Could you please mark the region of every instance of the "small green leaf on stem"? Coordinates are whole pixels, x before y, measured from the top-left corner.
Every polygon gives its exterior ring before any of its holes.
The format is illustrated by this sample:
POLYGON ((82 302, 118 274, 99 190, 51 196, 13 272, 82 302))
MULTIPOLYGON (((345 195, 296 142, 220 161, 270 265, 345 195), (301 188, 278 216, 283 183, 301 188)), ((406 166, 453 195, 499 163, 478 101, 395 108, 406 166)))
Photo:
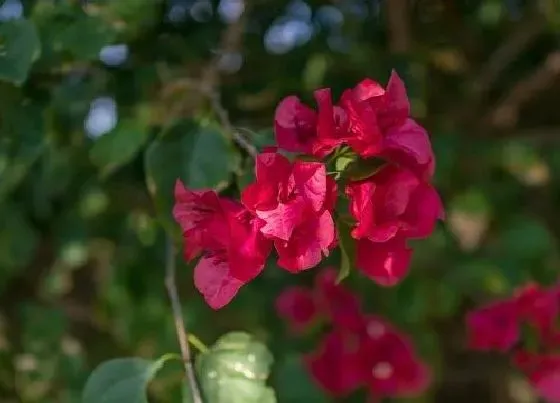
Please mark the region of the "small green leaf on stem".
POLYGON ((355 264, 355 240, 351 236, 351 225, 345 221, 339 218, 337 221, 337 226, 341 256, 341 261, 339 273, 337 278, 337 282, 340 282, 346 278, 350 273, 355 264))

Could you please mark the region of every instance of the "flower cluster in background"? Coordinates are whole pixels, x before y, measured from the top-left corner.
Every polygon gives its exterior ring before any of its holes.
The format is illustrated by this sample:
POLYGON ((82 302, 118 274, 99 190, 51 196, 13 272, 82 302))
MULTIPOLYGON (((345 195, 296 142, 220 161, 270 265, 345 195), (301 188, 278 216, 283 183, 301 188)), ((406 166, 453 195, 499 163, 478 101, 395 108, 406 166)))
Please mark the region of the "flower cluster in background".
POLYGON ((558 286, 546 289, 536 284, 530 284, 517 291, 513 297, 495 302, 470 312, 467 317, 468 342, 470 348, 482 351, 494 351, 506 354, 510 357, 513 365, 525 374, 538 393, 550 403, 560 402, 560 290, 558 286))
POLYGON ((382 318, 362 312, 358 297, 349 290, 336 282, 336 272, 334 268, 328 268, 321 271, 316 277, 313 289, 295 286, 284 290, 276 301, 277 312, 287 323, 292 331, 298 335, 322 321, 326 321, 329 329, 322 336, 318 347, 304 358, 305 364, 312 377, 325 391, 334 396, 344 396, 359 388, 367 388, 372 400, 383 397, 401 397, 418 395, 424 392, 430 384, 430 371, 415 351, 414 347, 408 337, 382 318))
POLYGON ((314 267, 337 246, 341 228, 336 223, 337 219, 344 221, 350 230, 348 236, 355 240, 355 256, 349 257, 363 273, 381 285, 393 285, 406 275, 412 253, 406 241, 411 238, 425 238, 431 234, 437 220, 443 218, 443 208, 438 194, 429 182, 434 170, 434 157, 428 135, 425 130, 409 117, 410 107, 404 84, 393 71, 386 90, 374 81, 367 79, 343 93, 338 104, 333 104, 330 88, 315 91, 318 108, 317 112, 304 105, 294 96, 286 97, 277 107, 275 118, 275 133, 278 147, 268 147, 255 158, 255 182, 241 191, 241 201, 220 197, 212 190, 190 190, 177 180, 173 213, 183 232, 186 261, 191 260, 202 254, 194 273, 195 284, 210 306, 217 309, 229 303, 241 287, 261 272, 267 258, 274 248, 278 256, 277 266, 294 273, 314 267), (349 212, 337 207, 337 203, 345 197, 349 212), (297 154, 285 156, 278 149, 297 154))

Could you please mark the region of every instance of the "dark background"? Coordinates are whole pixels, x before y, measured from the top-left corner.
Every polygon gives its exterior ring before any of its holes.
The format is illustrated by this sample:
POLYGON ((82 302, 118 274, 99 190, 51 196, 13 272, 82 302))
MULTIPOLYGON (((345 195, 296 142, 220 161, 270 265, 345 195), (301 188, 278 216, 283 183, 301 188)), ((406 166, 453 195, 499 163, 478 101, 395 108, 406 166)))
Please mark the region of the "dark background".
MULTIPOLYGON (((465 348, 464 314, 468 309, 509 292, 531 279, 546 284, 555 282, 559 268, 560 136, 560 10, 557 0, 342 0, 338 1, 224 0, 0 1, 0 337, 0 402, 78 402, 83 383, 95 365, 109 358, 132 355, 153 358, 178 348, 171 314, 164 286, 165 228, 178 230, 169 220, 171 185, 178 176, 191 185, 215 187, 233 195, 251 176, 251 160, 222 137, 210 104, 195 86, 218 88, 233 125, 259 145, 270 143, 274 108, 282 97, 294 93, 311 102, 313 89, 330 86, 336 96, 366 76, 385 82, 394 67, 407 83, 414 116, 429 129, 437 158, 436 183, 447 209, 447 220, 429 240, 417 242, 412 272, 401 285, 386 290, 354 274, 345 282, 362 294, 367 311, 387 317, 413 336, 422 355, 432 366, 436 377, 429 393, 413 401, 442 403, 463 402, 530 403, 538 400, 503 358, 469 352, 465 348), (186 120, 195 118, 207 125, 194 130, 186 120)), ((192 268, 178 260, 179 284, 187 327, 208 345, 227 330, 241 329, 252 332, 266 342, 276 357, 272 382, 280 402, 327 402, 299 366, 299 355, 318 341, 290 338, 273 309, 274 299, 285 286, 312 281, 313 271, 295 277, 271 265, 226 308, 216 313, 207 307, 192 285, 192 268)), ((179 401, 180 365, 162 372, 150 388, 154 401, 179 401)), ((363 402, 365 397, 357 393, 353 401, 363 402)))

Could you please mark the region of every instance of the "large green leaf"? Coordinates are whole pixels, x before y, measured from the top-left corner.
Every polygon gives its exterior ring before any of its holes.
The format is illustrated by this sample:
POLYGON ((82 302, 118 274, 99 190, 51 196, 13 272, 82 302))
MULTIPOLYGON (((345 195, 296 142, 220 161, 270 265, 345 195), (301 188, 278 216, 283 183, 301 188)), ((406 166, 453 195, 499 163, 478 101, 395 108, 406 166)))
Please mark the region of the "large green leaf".
POLYGON ((100 51, 103 47, 110 44, 115 38, 116 34, 113 28, 100 18, 86 15, 81 15, 65 28, 55 35, 55 47, 61 50, 67 51, 77 58, 88 60, 97 59, 100 51))
POLYGON ((102 176, 107 176, 123 165, 132 160, 145 144, 149 135, 148 127, 140 122, 130 121, 123 121, 112 131, 104 135, 96 141, 90 151, 90 157, 92 162, 100 168, 102 176))
POLYGON ((265 384, 270 372, 270 368, 273 362, 273 358, 266 346, 247 333, 239 332, 231 332, 221 337, 208 352, 200 356, 197 362, 197 371, 203 393, 208 403, 276 403, 275 392, 265 384))
POLYGON ((40 51, 40 41, 35 27, 33 23, 24 19, 19 20, 12 20, 0 23, 0 79, 18 84, 22 84, 27 78, 30 69, 34 61, 39 57, 40 51))
POLYGON ((94 370, 88 379, 83 392, 82 399, 82 403, 148 403, 146 391, 149 382, 162 367, 166 361, 175 357, 174 355, 166 355, 155 361, 148 360, 140 358, 120 358, 111 360, 103 363, 94 370))
POLYGON ((173 191, 176 180, 180 179, 187 186, 194 189, 209 188, 219 189, 225 187, 239 164, 239 157, 232 145, 223 135, 217 126, 211 125, 203 125, 193 121, 181 121, 162 134, 148 148, 145 155, 145 169, 148 188, 154 197, 158 208, 164 219, 169 219, 173 204, 173 191))

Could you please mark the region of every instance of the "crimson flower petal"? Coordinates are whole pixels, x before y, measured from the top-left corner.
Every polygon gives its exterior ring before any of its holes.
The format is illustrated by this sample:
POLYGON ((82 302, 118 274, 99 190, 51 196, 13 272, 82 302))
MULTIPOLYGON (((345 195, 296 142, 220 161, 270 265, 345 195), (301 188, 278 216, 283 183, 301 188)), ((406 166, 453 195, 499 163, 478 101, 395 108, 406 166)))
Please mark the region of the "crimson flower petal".
POLYGON ((365 101, 374 98, 382 97, 385 93, 385 89, 377 82, 368 78, 366 78, 356 85, 356 86, 353 90, 353 94, 357 101, 365 101))
POLYGON ((470 348, 483 351, 495 350, 505 352, 512 348, 518 341, 520 334, 517 316, 516 302, 507 300, 494 303, 469 312, 466 319, 468 336, 468 343, 470 348))
POLYGON ((318 308, 312 292, 306 288, 297 286, 293 286, 283 290, 276 300, 275 304, 278 315, 287 321, 292 331, 298 333, 304 330, 318 318, 318 308))
POLYGON ((307 153, 311 152, 311 145, 316 136, 316 113, 310 108, 305 105, 295 96, 290 96, 285 98, 278 104, 275 114, 275 131, 276 141, 279 147, 287 151, 307 153))
POLYGON ((296 186, 299 192, 309 203, 315 212, 319 212, 324 206, 327 193, 327 178, 325 165, 323 163, 313 162, 298 161, 293 164, 293 173, 296 186))
POLYGON ((263 223, 247 214, 241 217, 229 217, 230 237, 230 241, 228 247, 228 259, 230 266, 230 275, 244 282, 248 282, 260 274, 264 267, 266 260, 272 249, 272 241, 265 239, 260 230, 263 223))
POLYGON ((173 208, 173 214, 175 221, 179 223, 183 231, 185 247, 184 251, 185 259, 188 261, 196 257, 205 247, 218 245, 222 245, 226 242, 227 234, 227 226, 224 221, 223 207, 218 196, 214 191, 208 190, 203 190, 193 191, 187 188, 177 179, 175 186, 175 204, 173 208))
POLYGON ((224 256, 208 254, 200 259, 194 270, 194 280, 195 286, 202 295, 210 307, 216 310, 222 308, 230 302, 245 283, 233 277, 229 273, 229 266, 224 256))
POLYGON ((420 126, 413 119, 406 119, 401 125, 392 127, 385 135, 383 145, 382 155, 392 161, 411 170, 421 178, 428 179, 432 177, 435 169, 435 160, 429 137, 425 129, 420 126))
POLYGON ((307 205, 302 198, 295 198, 295 199, 285 204, 280 202, 274 210, 261 211, 261 210, 256 211, 256 215, 266 223, 261 229, 261 232, 266 236, 272 239, 277 239, 287 241, 291 238, 294 230, 302 221, 307 205))
POLYGON ((306 220, 293 231, 292 235, 288 241, 275 241, 275 247, 279 256, 278 265, 287 270, 294 273, 314 267, 321 261, 323 254, 328 255, 330 249, 333 245, 335 237, 335 226, 330 212, 325 211, 319 216, 313 216, 306 220))
POLYGON ((404 83, 395 70, 392 70, 390 78, 388 82, 384 96, 384 105, 379 114, 379 118, 385 128, 401 124, 404 120, 408 118, 410 114, 410 105, 407 94, 406 87, 404 83))
POLYGON ((357 241, 357 266, 360 271, 378 284, 384 286, 392 286, 398 283, 408 273, 412 250, 408 248, 404 239, 400 238, 395 238, 389 241, 378 243, 372 242, 367 239, 362 239, 357 241))
POLYGON ((343 396, 351 392, 364 384, 365 378, 362 368, 359 346, 359 336, 349 332, 345 332, 335 329, 326 335, 316 350, 304 358, 304 362, 309 371, 320 386, 334 396, 343 396))

